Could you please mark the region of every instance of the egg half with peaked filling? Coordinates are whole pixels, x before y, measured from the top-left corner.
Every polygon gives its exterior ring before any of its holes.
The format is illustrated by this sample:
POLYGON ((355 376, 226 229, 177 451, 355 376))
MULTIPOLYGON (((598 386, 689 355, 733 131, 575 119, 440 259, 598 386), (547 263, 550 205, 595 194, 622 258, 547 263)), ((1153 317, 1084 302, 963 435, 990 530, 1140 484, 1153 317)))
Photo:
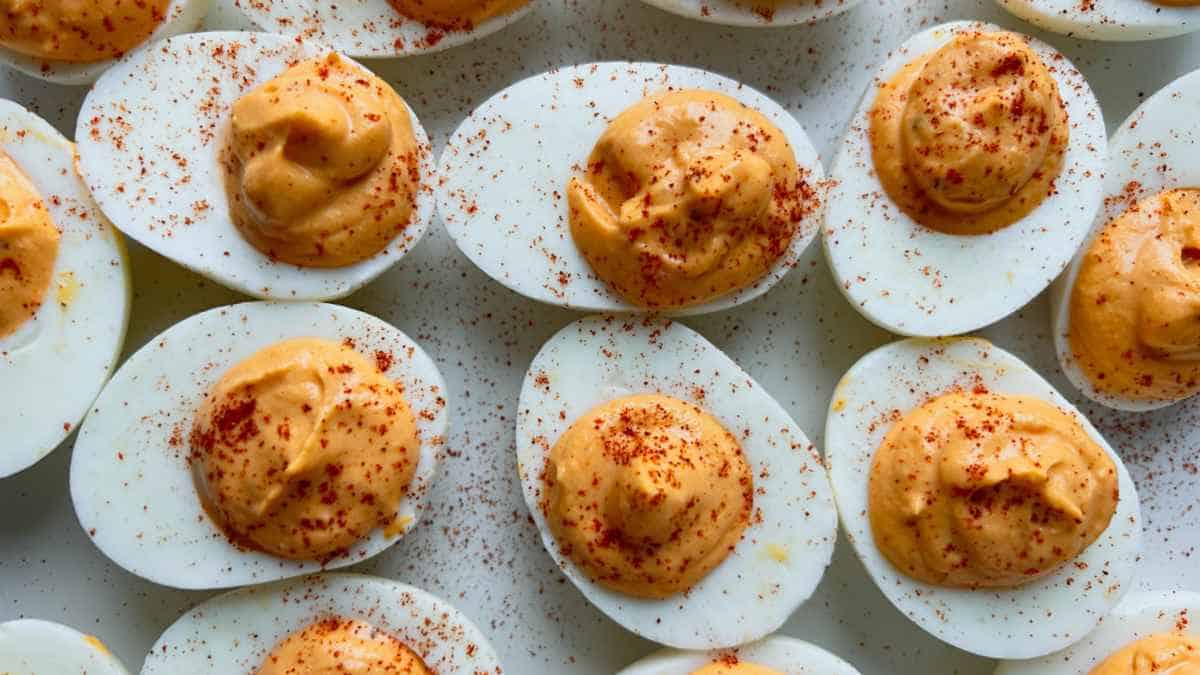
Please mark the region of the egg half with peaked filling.
POLYGON ((817 646, 798 639, 782 636, 773 636, 734 649, 702 651, 663 650, 640 660, 620 671, 617 675, 858 675, 858 671, 844 660, 817 646))

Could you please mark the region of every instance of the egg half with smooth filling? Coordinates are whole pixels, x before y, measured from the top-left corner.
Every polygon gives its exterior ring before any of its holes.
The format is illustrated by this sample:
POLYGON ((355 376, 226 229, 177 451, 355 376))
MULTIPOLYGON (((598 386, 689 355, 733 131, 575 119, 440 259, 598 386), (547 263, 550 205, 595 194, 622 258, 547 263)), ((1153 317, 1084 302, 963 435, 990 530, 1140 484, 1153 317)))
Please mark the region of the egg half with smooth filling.
POLYGON ((113 370, 121 351, 128 321, 131 291, 124 243, 119 232, 105 219, 75 171, 75 146, 42 118, 11 101, 0 100, 0 382, 0 424, 4 440, 0 460, 0 478, 21 471, 48 455, 75 429, 113 370))
POLYGON ((196 30, 209 10, 212 0, 94 0, 84 3, 61 0, 3 0, 0 4, 0 62, 34 77, 64 85, 90 84, 127 53, 160 39, 196 30))
POLYGON ((773 636, 734 649, 702 651, 663 650, 640 660, 620 671, 617 675, 858 675, 858 671, 845 661, 820 647, 798 639, 784 636, 773 636))
POLYGON ((1195 0, 1089 0, 1083 3, 1076 0, 997 0, 998 4, 1013 14, 1043 29, 1077 38, 1111 41, 1138 41, 1168 38, 1200 30, 1200 3, 1195 0))
POLYGON ((716 347, 684 325, 661 319, 601 316, 575 321, 549 340, 530 365, 522 386, 517 421, 518 469, 526 501, 548 552, 564 573, 594 605, 626 629, 653 641, 683 649, 715 649, 747 643, 772 633, 812 594, 830 561, 836 537, 837 519, 826 474, 813 444, 776 401, 716 347))
POLYGON ((417 524, 444 448, 447 420, 445 385, 433 361, 406 335, 381 319, 334 304, 251 302, 213 309, 186 319, 156 337, 126 361, 97 400, 76 441, 70 471, 71 496, 80 525, 101 551, 124 569, 157 583, 178 588, 221 588, 269 581, 354 564, 382 552, 417 524))
POLYGON ((430 53, 462 45, 498 32, 528 14, 535 4, 530 0, 350 0, 334 4, 317 0, 234 0, 234 4, 252 21, 264 30, 290 35, 296 35, 328 45, 349 56, 369 58, 398 57, 430 53))
POLYGON ((54 622, 32 619, 21 619, 0 623, 0 671, 8 675, 42 675, 49 673, 64 675, 127 675, 128 671, 98 638, 54 622))
POLYGON ((699 69, 650 63, 611 62, 564 67, 514 84, 482 104, 454 133, 439 164, 438 209, 457 247, 489 276, 517 293, 541 302, 588 311, 656 311, 680 314, 712 312, 742 304, 766 292, 793 267, 819 226, 823 173, 817 153, 801 126, 785 109, 755 90, 727 78, 699 69))
POLYGON ((954 338, 939 340, 906 339, 882 347, 861 358, 836 386, 826 426, 826 456, 837 503, 847 535, 873 581, 900 612, 938 639, 964 650, 991 658, 1030 658, 1045 655, 1080 640, 1108 613, 1129 587, 1140 551, 1142 521, 1136 489, 1121 460, 1094 427, 1048 383, 1016 357, 979 338, 954 338))
POLYGON ((1086 243, 1051 293, 1052 329, 1059 361, 1070 381, 1087 397, 1103 405, 1124 410, 1145 411, 1172 404, 1200 392, 1200 230, 1200 116, 1200 70, 1177 79, 1146 100, 1113 134, 1104 182, 1105 204, 1086 243))
POLYGON ((862 0, 643 0, 648 4, 677 15, 707 22, 734 26, 761 27, 788 26, 808 24, 843 13, 857 5, 862 0))
POLYGON ((1002 662, 996 669, 995 675, 1150 675, 1155 672, 1164 675, 1186 675, 1200 668, 1200 593, 1183 590, 1130 592, 1097 627, 1082 640, 1062 651, 1034 660, 1002 662))
POLYGON ((1083 240, 1100 206, 1100 184, 1107 141, 1101 111, 1085 79, 1064 56, 1043 42, 979 22, 953 22, 922 31, 892 52, 869 86, 835 158, 823 234, 824 249, 840 290, 868 320, 899 334, 932 337, 965 333, 998 321, 1024 306, 1056 278, 1083 240))
POLYGON ((430 186, 433 172, 428 139, 414 113, 391 86, 360 65, 309 40, 264 33, 214 32, 178 36, 131 55, 102 76, 84 100, 76 129, 82 175, 104 212, 122 231, 158 253, 231 289, 264 299, 321 300, 343 297, 366 284, 400 260, 423 236, 435 209, 430 186))
POLYGON ((141 675, 255 673, 259 675, 282 675, 286 673, 394 672, 415 675, 501 675, 503 671, 498 656, 481 630, 461 610, 423 590, 396 581, 357 574, 330 573, 232 591, 203 602, 176 620, 156 641, 143 666, 141 675))

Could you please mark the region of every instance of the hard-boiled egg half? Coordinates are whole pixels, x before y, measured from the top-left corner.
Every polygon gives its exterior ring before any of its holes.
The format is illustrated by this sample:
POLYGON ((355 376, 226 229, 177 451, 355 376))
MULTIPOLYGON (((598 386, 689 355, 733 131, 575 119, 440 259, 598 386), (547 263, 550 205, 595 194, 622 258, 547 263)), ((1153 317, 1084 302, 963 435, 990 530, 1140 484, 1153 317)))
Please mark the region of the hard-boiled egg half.
POLYGON ((1083 3, 1076 0, 997 0, 998 4, 1013 14, 1043 29, 1078 38, 1112 41, 1136 41, 1167 38, 1200 30, 1200 4, 1194 0, 1089 0, 1083 3))
POLYGON ((392 87, 359 64, 304 39, 262 33, 214 32, 173 37, 129 56, 101 77, 84 101, 77 126, 81 172, 101 208, 122 231, 162 255, 225 286, 263 299, 320 300, 344 296, 366 284, 401 259, 425 233, 435 208, 430 187, 433 173, 428 139, 417 118, 392 87))
POLYGON ((844 12, 858 4, 860 0, 643 0, 648 4, 678 15, 708 22, 735 26, 758 27, 787 26, 812 23, 844 12))
POLYGON ((781 636, 773 636, 735 649, 702 651, 663 650, 626 667, 617 675, 858 675, 858 671, 839 657, 815 645, 798 639, 781 636))
POLYGON ((0 421, 4 439, 0 460, 0 478, 21 471, 50 453, 73 431, 113 370, 123 344, 129 313, 131 289, 122 235, 104 218, 75 171, 75 146, 43 119, 9 100, 0 100, 0 367, 0 421))
POLYGON ((978 22, 955 22, 934 27, 909 39, 891 54, 864 95, 835 160, 824 228, 824 246, 832 270, 845 296, 865 317, 884 328, 904 335, 941 336, 970 332, 1007 316, 1030 301, 1058 276, 1085 237, 1100 206, 1100 184, 1106 149, 1105 128, 1099 106, 1086 81, 1064 56, 1045 43, 978 22))
POLYGON ((297 35, 329 45, 349 56, 372 58, 405 56, 428 53, 462 45, 495 33, 525 16, 533 7, 532 0, 350 0, 334 3, 317 0, 234 0, 234 4, 252 21, 264 30, 290 35, 297 35))
POLYGON ((580 310, 700 313, 729 308, 760 296, 788 272, 817 231, 823 173, 816 151, 802 128, 786 110, 762 94, 725 77, 697 69, 651 63, 612 62, 565 67, 516 83, 484 103, 454 132, 439 166, 438 208, 454 241, 469 259, 498 282, 531 299, 580 310))
POLYGON ((59 84, 76 85, 91 83, 127 53, 160 39, 192 31, 198 28, 209 10, 211 0, 145 0, 134 2, 123 0, 93 0, 87 3, 67 2, 63 0, 38 0, 34 2, 6 3, 0 19, 0 62, 35 77, 59 84))
POLYGON ((502 675, 501 663, 485 635, 457 608, 427 592, 395 581, 362 575, 337 573, 311 576, 229 592, 202 603, 178 619, 159 637, 143 664, 142 675, 257 673, 263 675, 316 672, 374 672, 451 675, 502 675))
POLYGON ((716 649, 744 644, 772 633, 812 594, 830 561, 836 537, 837 519, 827 476, 812 443, 776 401, 715 346, 685 326, 665 320, 604 316, 581 319, 563 329, 544 346, 530 366, 521 390, 517 423, 518 468, 524 495, 547 551, 567 576, 593 604, 625 628, 654 642, 685 649, 716 649))
POLYGON ((826 428, 826 457, 843 526, 872 579, 897 609, 934 636, 963 650, 993 658, 1029 658, 1049 654, 1081 639, 1115 605, 1129 585, 1140 549, 1141 517, 1136 489, 1122 462, 1096 430, 1054 388, 1020 360, 980 338, 908 339, 879 348, 860 359, 836 386, 826 428))
POLYGON ((1085 638, 1064 650, 1038 659, 1000 663, 994 675, 1121 675, 1127 673, 1157 673, 1186 675, 1200 666, 1200 594, 1189 591, 1132 592, 1085 638))
POLYGON ((176 588, 221 588, 268 581, 357 563, 383 551, 416 525, 442 453, 447 425, 445 387, 435 364, 412 340, 388 323, 352 309, 326 304, 252 302, 213 309, 182 321, 155 338, 125 362, 102 393, 80 431, 72 458, 69 486, 78 520, 93 542, 118 565, 141 577, 176 588))
POLYGON ((1200 392, 1200 348, 1200 155, 1195 150, 1200 141, 1200 70, 1177 79, 1146 100, 1113 135, 1103 186, 1106 199, 1091 236, 1052 292, 1052 328, 1060 364, 1071 382, 1091 400, 1117 409, 1143 411, 1169 405, 1200 392))
POLYGON ((0 671, 8 675, 42 675, 48 673, 60 675, 127 675, 128 672, 99 639, 63 625, 43 620, 22 619, 0 623, 0 671))

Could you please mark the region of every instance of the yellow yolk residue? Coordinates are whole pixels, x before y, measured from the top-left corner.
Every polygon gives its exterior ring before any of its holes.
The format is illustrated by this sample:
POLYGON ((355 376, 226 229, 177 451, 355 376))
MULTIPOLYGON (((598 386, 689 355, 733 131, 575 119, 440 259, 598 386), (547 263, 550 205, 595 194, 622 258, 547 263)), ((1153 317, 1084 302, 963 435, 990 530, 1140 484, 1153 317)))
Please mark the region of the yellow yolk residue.
POLYGON ((922 225, 952 234, 982 234, 1002 229, 1029 214, 1050 194, 1061 171, 1069 138, 1069 121, 1055 80, 1038 54, 1033 51, 1022 36, 1006 32, 959 34, 938 50, 905 66, 893 79, 882 84, 869 116, 873 163, 884 189, 901 210, 922 225))
POLYGON ((1119 398, 1138 401, 1175 401, 1200 391, 1200 189, 1167 190, 1139 202, 1105 225, 1088 247, 1070 296, 1069 342, 1074 361, 1097 390, 1119 398))
POLYGON ((787 250, 803 217, 816 208, 818 200, 797 165, 792 147, 783 133, 762 114, 725 95, 707 91, 685 90, 650 96, 615 117, 596 144, 583 175, 571 178, 567 187, 570 226, 574 242, 595 273, 631 304, 648 308, 673 308, 697 304, 748 286, 758 281, 787 250))
POLYGON ((749 522, 753 504, 752 472, 738 442, 714 417, 695 405, 659 394, 629 396, 602 404, 579 418, 552 447, 545 469, 542 509, 561 550, 596 582, 617 591, 641 598, 664 598, 690 589, 722 562, 738 543, 749 522))
POLYGON ((0 338, 10 335, 35 315, 42 304, 51 283, 59 245, 60 235, 37 188, 9 156, 0 150, 0 338))
POLYGON ((1106 529, 1118 505, 1118 477, 1113 460, 1089 435, 1074 416, 1042 400, 1027 396, 1010 396, 979 392, 952 392, 933 399, 906 414, 889 431, 875 454, 869 478, 869 515, 875 542, 895 568, 919 581, 942 586, 968 588, 1013 587, 1047 576, 1080 554, 1106 529))
POLYGON ((432 675, 420 656, 394 636, 360 620, 338 617, 319 621, 291 634, 274 647, 255 675, 375 675, 379 674, 400 675, 432 675))
POLYGON ((298 64, 239 98, 233 107, 228 145, 223 157, 232 221, 251 244, 270 258, 299 266, 329 268, 353 265, 379 253, 407 228, 415 215, 415 199, 421 184, 419 148, 407 106, 391 86, 363 68, 333 53, 298 64))
POLYGON ((0 0, 0 45, 25 55, 47 60, 73 62, 94 62, 116 58, 147 41, 164 21, 171 0, 0 0))
POLYGON ((780 671, 757 664, 739 661, 735 659, 714 662, 692 672, 691 675, 786 675, 780 671))
POLYGON ((1092 670, 1089 675, 1200 675, 1200 639, 1195 636, 1167 633, 1149 636, 1128 645, 1111 655, 1092 670))
POLYGON ((212 389, 198 411, 191 436, 193 474, 205 508, 236 543, 289 559, 328 559, 342 554, 377 527, 387 528, 397 520, 397 506, 408 490, 421 457, 415 419, 400 387, 381 373, 376 365, 346 345, 314 338, 298 338, 270 345, 230 368, 212 389))

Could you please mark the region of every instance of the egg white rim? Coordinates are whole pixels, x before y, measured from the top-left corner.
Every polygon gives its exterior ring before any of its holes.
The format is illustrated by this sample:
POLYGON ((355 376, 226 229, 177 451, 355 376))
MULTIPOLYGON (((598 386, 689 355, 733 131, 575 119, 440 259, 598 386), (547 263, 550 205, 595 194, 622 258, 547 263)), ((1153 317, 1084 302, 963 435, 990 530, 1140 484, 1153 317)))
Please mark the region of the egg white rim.
POLYGON ((335 617, 359 619, 394 635, 420 656, 439 675, 501 675, 500 661, 488 638, 460 609, 424 590, 393 580, 351 573, 327 573, 235 590, 212 598, 187 611, 160 635, 148 655, 140 675, 160 675, 253 672, 278 642, 319 619, 335 617), (454 635, 452 640, 433 639, 427 634, 454 635))
MULTIPOLYGON (((92 83, 121 59, 110 59, 87 63, 79 63, 42 59, 20 53, 0 45, 0 62, 8 65, 31 77, 62 85, 84 85, 92 83)), ((142 45, 134 49, 131 53, 161 39, 191 32, 197 30, 210 10, 211 0, 173 0, 166 10, 166 18, 142 45)))
POLYGON ((1164 150, 1190 138, 1193 144, 1200 144, 1200 117, 1195 114, 1200 108, 1200 70, 1195 70, 1169 83, 1142 103, 1114 133, 1109 143, 1109 159, 1103 184, 1106 199, 1089 235, 1065 272, 1051 288, 1051 330, 1060 367, 1073 386, 1092 401, 1118 410, 1144 412, 1167 407, 1185 399, 1156 401, 1134 400, 1111 395, 1097 389, 1075 361, 1069 341, 1070 321, 1070 297, 1087 251, 1105 226, 1124 212, 1134 202, 1170 188, 1200 188, 1200 153, 1185 152, 1170 156, 1170 163, 1164 162, 1164 150), (1131 194, 1125 188, 1135 180, 1141 186, 1131 194))
POLYGON ((879 348, 862 357, 837 384, 826 425, 826 455, 843 528, 873 581, 900 612, 938 639, 969 652, 991 658, 1033 658, 1053 652, 1081 639, 1119 600, 1130 585, 1141 550, 1141 512, 1135 485, 1121 460, 1096 429, 1044 379, 1016 357, 981 338, 954 338, 937 340, 904 339, 879 348), (868 477, 874 454, 892 424, 888 422, 893 411, 908 412, 929 397, 960 387, 971 388, 980 382, 990 390, 1002 394, 1036 396, 1074 414, 1086 432, 1107 452, 1117 468, 1120 497, 1110 525, 1074 562, 1087 565, 1086 571, 1071 562, 1049 576, 1014 589, 963 590, 925 584, 898 572, 876 547, 869 521, 868 477))
POLYGON ((398 262, 423 238, 436 211, 431 186, 436 183, 430 141, 411 106, 406 102, 420 153, 421 186, 417 189, 413 219, 383 251, 357 264, 331 269, 305 268, 271 260, 243 238, 231 221, 219 155, 233 102, 249 89, 273 78, 295 62, 329 53, 330 49, 300 38, 264 33, 225 31, 180 35, 131 54, 103 75, 84 100, 76 128, 81 173, 103 211, 126 234, 160 254, 224 286, 257 298, 273 300, 328 300, 342 298, 370 282, 398 262), (236 78, 236 86, 205 88, 197 84, 236 78), (147 118, 156 123, 134 124, 147 118))
MULTIPOLYGON (((1180 613, 1186 613, 1193 617, 1200 617, 1200 593, 1184 590, 1132 592, 1126 595, 1109 616, 1101 620, 1099 625, 1081 641, 1061 651, 1035 660, 1001 662, 994 675, 1076 675, 1088 672, 1117 650, 1140 639, 1157 633, 1177 632, 1180 613)), ((1192 636, 1200 636, 1200 622, 1190 618, 1183 633, 1192 636)))
POLYGON ((494 17, 478 24, 470 30, 443 30, 403 16, 385 0, 340 0, 335 7, 327 8, 329 3, 317 0, 233 0, 233 5, 253 23, 264 30, 290 35, 297 35, 329 45, 345 55, 360 58, 378 58, 401 57, 433 53, 470 43, 496 33, 525 17, 539 0, 534 0, 512 12, 494 17), (270 10, 273 2, 290 5, 283 13, 270 10))
POLYGON ((987 235, 948 235, 920 225, 897 207, 875 176, 869 137, 869 113, 881 84, 889 80, 906 64, 944 45, 959 33, 1004 31, 1001 27, 981 22, 961 21, 943 24, 914 35, 890 55, 865 92, 834 158, 822 240, 827 261, 844 296, 866 319, 887 330, 903 335, 932 337, 961 334, 987 326, 1019 310, 1040 293, 1059 275, 1084 239, 1101 204, 1100 182, 1106 151, 1105 127, 1097 100, 1082 75, 1062 54, 1046 43, 1029 37, 1029 44, 1045 62, 1058 86, 1071 126, 1064 166, 1056 185, 1058 189, 1019 222, 987 235), (883 272, 860 276, 869 267, 883 272))
POLYGON ((642 0, 647 4, 676 15, 705 22, 740 27, 768 28, 812 24, 848 11, 863 0, 832 0, 827 7, 817 0, 802 1, 792 6, 776 7, 770 18, 753 9, 752 0, 745 0, 740 3, 733 0, 642 0))
MULTIPOLYGON (((438 165, 437 209, 457 247, 483 272, 512 291, 536 301, 586 312, 647 312, 623 300, 597 276, 575 246, 569 228, 565 192, 568 179, 584 166, 594 145, 613 117, 644 98, 668 87, 707 89, 723 93, 762 113, 785 134, 800 168, 809 171, 806 180, 822 201, 824 172, 818 153, 798 121, 771 98, 730 78, 697 68, 644 62, 599 62, 560 68, 514 83, 477 107, 452 135, 438 165), (579 124, 543 124, 544 120, 565 120, 578 118, 579 124), (520 107, 520 118, 507 114, 520 107)), ((659 314, 679 316, 716 312, 748 302, 767 292, 792 269, 820 228, 821 206, 801 221, 788 249, 756 283, 704 303, 659 314)))
POLYGON ((33 658, 32 668, 43 664, 47 661, 56 661, 55 666, 62 666, 64 661, 72 661, 66 667, 92 675, 127 675, 128 671, 98 638, 59 623, 36 619, 19 619, 0 623, 0 668, 6 664, 33 658))
POLYGON ((999 5, 1017 17, 1043 29, 1076 38, 1109 41, 1139 41, 1169 38, 1200 30, 1200 8, 1177 8, 1154 4, 1147 0, 1093 0, 1085 19, 1078 0, 996 0, 999 5))
POLYGON ((42 118, 11 101, 0 99, 0 148, 11 157, 38 190, 61 236, 50 285, 39 311, 13 333, 0 339, 0 374, 10 381, 73 383, 68 387, 56 387, 51 396, 37 396, 31 387, 0 387, 0 428, 5 429, 6 447, 0 455, 0 478, 12 475, 32 466, 57 448, 79 423, 113 371, 123 345, 129 317, 132 293, 127 256, 122 235, 106 220, 75 171, 75 146, 42 118), (74 297, 64 302, 58 297, 65 281, 75 285, 74 297))
POLYGON ((616 675, 686 675, 707 665, 732 655, 740 661, 765 666, 792 675, 859 675, 858 671, 844 660, 821 647, 792 637, 776 635, 734 649, 712 650, 704 652, 664 649, 642 659, 619 671, 616 675))
POLYGON ((371 315, 336 304, 249 302, 207 310, 170 327, 131 356, 104 389, 79 431, 70 463, 70 494, 79 523, 94 544, 116 564, 135 575, 165 586, 184 589, 215 589, 271 581, 356 564, 388 549, 418 524, 444 450, 448 421, 445 384, 433 360, 399 329, 371 315), (188 462, 190 429, 194 414, 211 387, 229 367, 268 345, 293 337, 315 337, 338 341, 350 338, 359 352, 369 357, 378 350, 392 355, 386 375, 404 385, 404 395, 414 414, 421 445, 420 458, 409 490, 397 508, 402 531, 389 536, 380 527, 351 547, 347 554, 326 563, 288 560, 234 546, 201 507, 188 462))
POLYGON ((523 383, 518 406, 516 443, 518 471, 525 500, 545 547, 555 563, 593 605, 628 630, 660 644, 685 649, 728 648, 756 640, 774 632, 813 593, 831 559, 837 532, 837 516, 827 475, 813 445, 783 408, 726 355, 690 328, 669 320, 631 317, 593 316, 571 323, 551 338, 532 361, 523 383), (592 581, 575 563, 561 553, 540 506, 541 472, 551 447, 568 427, 596 405, 628 394, 657 392, 700 405, 739 438, 755 477, 755 518, 732 553, 689 592, 662 600, 639 599, 610 590, 592 581), (577 390, 587 391, 588 400, 555 399, 554 394, 566 379, 577 390), (628 338, 647 347, 634 353, 625 352, 616 341, 628 338), (560 410, 563 414, 537 418, 538 410, 560 410), (697 395, 698 386, 713 394, 697 395), (745 434, 750 425, 757 433, 745 434))

